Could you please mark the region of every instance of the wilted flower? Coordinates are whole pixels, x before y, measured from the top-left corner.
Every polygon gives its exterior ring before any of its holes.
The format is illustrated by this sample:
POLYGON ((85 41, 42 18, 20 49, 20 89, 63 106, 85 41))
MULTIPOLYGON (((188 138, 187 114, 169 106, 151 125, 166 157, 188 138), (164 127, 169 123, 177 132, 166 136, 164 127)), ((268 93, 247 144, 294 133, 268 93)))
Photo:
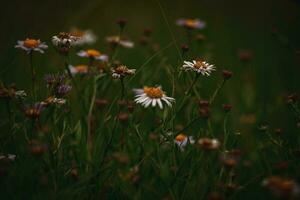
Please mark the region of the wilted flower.
POLYGON ((74 46, 79 45, 83 45, 87 44, 89 45, 95 43, 97 39, 96 35, 90 30, 81 30, 77 28, 73 28, 72 30, 71 28, 70 35, 71 35, 77 38, 77 39, 73 44, 74 46))
POLYGON ((215 150, 219 148, 220 146, 220 141, 219 143, 218 139, 205 138, 201 138, 198 140, 198 144, 201 145, 199 146, 206 150, 215 150))
POLYGON ((148 87, 146 86, 142 89, 134 89, 135 94, 136 94, 135 98, 135 102, 140 104, 146 108, 151 105, 152 105, 152 107, 155 107, 157 104, 162 110, 163 106, 162 102, 164 102, 169 106, 171 107, 173 105, 170 103, 175 101, 175 99, 174 98, 166 96, 164 91, 162 90, 160 86, 158 87, 148 87))
POLYGON ((119 45, 125 48, 132 48, 134 47, 134 43, 128 39, 124 37, 116 36, 108 36, 110 37, 106 37, 106 41, 114 47, 119 45))
POLYGON ((212 73, 211 72, 215 70, 215 67, 212 65, 204 61, 198 60, 193 60, 192 62, 186 61, 184 61, 183 67, 182 65, 183 70, 188 71, 193 71, 199 74, 208 76, 212 73))
POLYGON ((127 67, 123 65, 121 65, 117 67, 112 69, 112 77, 117 79, 124 78, 126 76, 135 74, 136 69, 135 71, 135 69, 130 69, 127 67))
POLYGON ((179 148, 183 151, 187 144, 193 144, 195 143, 195 139, 194 141, 193 136, 188 136, 182 133, 180 134, 179 134, 175 137, 174 141, 176 145, 178 145, 179 148))
POLYGON ((177 25, 184 27, 188 29, 201 29, 205 28, 206 24, 205 22, 199 19, 178 19, 176 22, 177 25))
POLYGON ((37 51, 41 53, 44 53, 44 50, 48 48, 48 46, 43 42, 42 42, 38 39, 30 39, 28 38, 22 41, 18 41, 17 43, 19 44, 15 45, 15 48, 19 48, 24 50, 28 53, 30 53, 34 51, 37 51))
POLYGON ((262 184, 263 186, 268 188, 273 194, 279 197, 289 198, 294 197, 299 197, 300 193, 299 186, 294 180, 284 178, 277 176, 272 176, 263 180, 262 184))
POLYGON ((104 54, 103 54, 97 50, 91 49, 87 49, 89 50, 83 50, 77 53, 78 56, 83 57, 89 58, 92 59, 104 61, 108 61, 108 56, 104 54))
POLYGON ((189 51, 189 46, 185 44, 184 43, 181 47, 182 53, 185 53, 189 51))
POLYGON ((32 119, 36 119, 39 118, 41 113, 44 108, 44 104, 42 102, 38 102, 33 105, 28 105, 24 107, 24 112, 27 117, 32 119))

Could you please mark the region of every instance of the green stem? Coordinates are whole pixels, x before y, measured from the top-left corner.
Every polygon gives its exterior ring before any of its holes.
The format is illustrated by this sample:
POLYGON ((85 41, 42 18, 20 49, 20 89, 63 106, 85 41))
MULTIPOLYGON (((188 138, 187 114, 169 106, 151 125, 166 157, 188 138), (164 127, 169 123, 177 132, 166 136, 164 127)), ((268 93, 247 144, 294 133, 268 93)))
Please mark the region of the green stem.
POLYGON ((32 50, 29 54, 29 62, 31 71, 32 87, 32 97, 35 102, 36 100, 36 89, 35 87, 36 75, 33 63, 33 53, 32 50))
POLYGON ((222 89, 226 81, 226 79, 223 79, 222 83, 218 85, 218 86, 214 92, 213 95, 210 99, 210 105, 213 103, 220 90, 222 89))

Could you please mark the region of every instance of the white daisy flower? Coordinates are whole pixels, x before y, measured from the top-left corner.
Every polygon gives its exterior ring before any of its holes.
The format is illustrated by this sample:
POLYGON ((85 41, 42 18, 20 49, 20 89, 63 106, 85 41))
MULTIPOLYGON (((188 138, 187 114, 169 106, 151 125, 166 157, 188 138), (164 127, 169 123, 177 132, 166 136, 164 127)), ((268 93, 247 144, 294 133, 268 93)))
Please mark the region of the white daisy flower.
POLYGON ((69 67, 71 74, 75 75, 76 74, 87 74, 88 72, 88 66, 86 65, 76 65, 78 66, 69 65, 69 67))
POLYGON ((5 160, 14 161, 16 159, 16 155, 12 154, 9 154, 5 155, 0 155, 0 160, 5 160))
POLYGON ((112 77, 118 79, 123 78, 128 75, 132 75, 136 73, 134 72, 137 70, 133 69, 129 69, 127 66, 121 65, 117 67, 112 69, 112 77))
POLYGON ((44 50, 48 48, 48 47, 45 43, 40 41, 41 40, 35 39, 30 39, 28 38, 22 41, 18 41, 17 43, 19 44, 15 45, 15 48, 19 48, 24 50, 28 53, 30 53, 34 51, 37 51, 41 53, 44 53, 44 50))
POLYGON ((89 45, 95 43, 97 40, 97 36, 90 30, 82 30, 75 28, 74 28, 70 31, 70 35, 75 36, 73 37, 79 38, 74 42, 74 46, 78 46, 87 44, 89 45))
POLYGON ((180 26, 190 29, 201 29, 205 28, 206 24, 205 22, 199 19, 178 19, 176 22, 177 25, 180 26))
POLYGON ((110 37, 106 37, 106 41, 111 44, 114 45, 119 45, 125 48, 132 48, 134 47, 134 43, 131 41, 123 37, 117 36, 108 36, 110 37))
POLYGON ((79 38, 72 35, 69 33, 62 32, 60 33, 59 34, 52 37, 52 42, 55 47, 64 48, 68 48, 73 45, 74 45, 74 44, 78 39, 79 38))
POLYGON ((23 90, 19 90, 15 92, 15 96, 18 98, 23 99, 27 96, 26 92, 23 90))
POLYGON ((167 104, 167 105, 171 107, 172 105, 171 103, 175 101, 175 99, 171 97, 166 96, 164 91, 160 88, 162 87, 148 87, 146 86, 142 89, 134 89, 135 94, 136 94, 135 98, 135 102, 140 104, 146 108, 151 105, 152 105, 152 107, 155 107, 157 104, 161 110, 163 107, 163 102, 167 104))
POLYGON ((195 142, 194 138, 192 137, 194 136, 188 136, 184 134, 180 133, 182 134, 177 135, 174 140, 175 144, 179 146, 178 147, 182 150, 180 151, 184 151, 184 147, 185 148, 187 144, 194 144, 195 142))
POLYGON ((77 53, 78 56, 83 57, 95 59, 95 60, 108 61, 108 56, 104 54, 103 54, 97 50, 91 49, 87 49, 89 50, 83 50, 77 53))
POLYGON ((183 67, 182 65, 183 70, 188 71, 193 71, 197 73, 201 74, 205 76, 209 76, 213 70, 214 72, 215 70, 215 69, 214 65, 212 65, 204 61, 196 60, 191 61, 193 62, 185 61, 184 62, 183 67))

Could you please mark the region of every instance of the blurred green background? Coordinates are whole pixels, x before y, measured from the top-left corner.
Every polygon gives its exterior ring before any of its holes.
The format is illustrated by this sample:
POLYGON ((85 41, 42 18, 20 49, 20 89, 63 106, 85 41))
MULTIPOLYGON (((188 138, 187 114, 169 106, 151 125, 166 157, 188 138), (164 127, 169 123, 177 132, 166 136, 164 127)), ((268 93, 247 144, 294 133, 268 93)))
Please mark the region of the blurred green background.
MULTIPOLYGON (((17 41, 28 37, 39 38, 50 46, 45 55, 37 55, 35 59, 40 83, 45 73, 54 72, 62 69, 62 61, 51 46, 51 37, 61 31, 67 31, 74 26, 84 29, 92 29, 97 35, 99 40, 93 47, 105 52, 109 49, 104 40, 105 36, 118 33, 118 28, 114 22, 119 18, 128 18, 128 25, 125 32, 131 39, 137 42, 144 28, 149 27, 153 29, 152 40, 163 48, 173 41, 172 34, 175 38, 177 47, 187 42, 185 31, 181 28, 176 26, 175 20, 182 17, 193 18, 199 18, 207 22, 207 28, 200 32, 207 38, 202 44, 194 48, 194 55, 203 57, 216 65, 218 69, 228 69, 234 72, 234 77, 222 92, 222 98, 218 99, 219 103, 230 103, 234 105, 233 120, 236 124, 236 130, 243 128, 245 124, 266 123, 274 124, 287 130, 295 128, 295 123, 292 118, 284 117, 289 112, 284 104, 284 96, 292 92, 298 92, 300 87, 299 75, 300 47, 300 2, 295 0, 267 0, 263 1, 215 0, 160 0, 146 0, 142 1, 134 0, 125 1, 119 0, 91 0, 87 1, 73 0, 40 1, 34 0, 20 1, 12 0, 1 4, 1 19, 0 23, 2 28, 0 40, 0 79, 6 83, 16 83, 19 89, 30 89, 30 75, 28 67, 28 59, 22 51, 13 48, 17 41), (238 57, 239 50, 247 50, 253 55, 250 62, 241 62, 238 57), (169 31, 167 23, 171 26, 169 31)), ((138 48, 121 52, 118 58, 124 63, 137 68, 143 64, 148 57, 138 48)), ((199 91, 207 99, 216 86, 214 81, 219 78, 218 71, 211 79, 204 82, 199 91)), ((171 47, 161 53, 168 56, 167 63, 173 65, 178 65, 179 59, 174 43, 171 47)), ((164 77, 156 76, 147 82, 151 84, 162 84, 170 92, 169 82, 164 83, 164 77)), ((81 60, 73 55, 71 64, 80 64, 81 60)), ((131 87, 138 87, 145 83, 135 82, 131 87)), ((156 62, 150 62, 148 68, 152 67, 156 62)))

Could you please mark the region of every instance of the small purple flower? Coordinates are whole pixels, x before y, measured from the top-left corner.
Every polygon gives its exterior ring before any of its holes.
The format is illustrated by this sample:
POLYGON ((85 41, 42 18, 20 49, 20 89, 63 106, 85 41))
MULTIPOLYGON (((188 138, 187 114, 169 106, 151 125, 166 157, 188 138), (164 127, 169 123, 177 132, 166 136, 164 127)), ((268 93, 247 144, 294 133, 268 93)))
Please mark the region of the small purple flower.
POLYGON ((57 88, 56 92, 57 96, 64 96, 68 93, 69 93, 72 88, 71 86, 66 84, 61 84, 63 85, 59 85, 57 88))

